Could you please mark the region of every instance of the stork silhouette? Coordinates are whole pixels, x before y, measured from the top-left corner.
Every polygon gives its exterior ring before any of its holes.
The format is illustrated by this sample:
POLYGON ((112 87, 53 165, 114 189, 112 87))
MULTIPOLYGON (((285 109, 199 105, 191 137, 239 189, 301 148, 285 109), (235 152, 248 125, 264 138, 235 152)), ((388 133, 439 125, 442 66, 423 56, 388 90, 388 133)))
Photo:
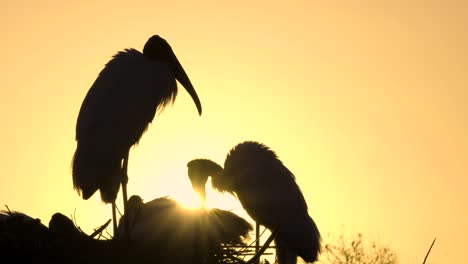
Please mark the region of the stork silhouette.
POLYGON ((100 191, 102 201, 106 203, 112 203, 114 226, 114 232, 116 228, 115 202, 121 183, 124 203, 124 211, 126 210, 127 196, 126 185, 128 181, 127 168, 130 148, 137 143, 152 121, 156 112, 161 111, 168 105, 174 102, 177 94, 177 87, 176 80, 180 82, 190 95, 195 103, 200 115, 202 111, 201 104, 197 94, 188 77, 169 44, 158 35, 153 35, 146 43, 142 53, 134 49, 127 49, 116 54, 105 66, 89 90, 81 106, 76 125, 76 136, 77 146, 73 159, 72 171, 74 187, 85 200, 89 199, 96 191, 100 191))
MULTIPOLYGON (((224 242, 230 242, 241 243, 242 239, 248 238, 248 232, 252 230, 252 226, 242 218, 229 211, 225 211, 220 209, 205 210, 201 208, 197 210, 188 210, 172 199, 168 197, 162 197, 154 199, 148 202, 144 202, 140 196, 132 195, 128 201, 128 209, 127 214, 120 219, 121 224, 119 225, 118 230, 121 234, 120 238, 125 239, 144 241, 148 241, 161 239, 163 233, 173 233, 173 235, 181 235, 175 230, 196 226, 197 232, 202 231, 206 235, 211 234, 224 242), (125 235, 125 218, 129 218, 128 223, 132 231, 125 235)), ((196 239, 203 240, 208 237, 199 238, 196 239)), ((189 232, 188 228, 183 231, 189 232)), ((178 238, 183 240, 184 238, 178 238)))
POLYGON ((188 210, 173 200, 167 197, 161 197, 144 203, 140 196, 133 195, 129 198, 127 214, 123 215, 117 230, 119 240, 130 241, 134 248, 147 249, 156 257, 158 263, 226 263, 221 260, 227 258, 221 249, 226 244, 242 244, 253 227, 247 221, 231 212, 218 209, 206 210, 202 207, 197 210, 188 210))
POLYGON ((227 192, 236 196, 246 211, 255 221, 271 230, 276 236, 275 241, 277 249, 277 256, 279 264, 296 264, 298 255, 307 262, 315 262, 320 251, 320 244, 321 238, 318 228, 308 213, 308 208, 303 195, 295 180, 295 176, 285 167, 274 152, 265 145, 252 141, 248 141, 235 146, 228 154, 224 164, 224 168, 210 160, 204 159, 195 159, 188 163, 188 174, 194 189, 205 199, 205 187, 208 177, 211 176, 212 187, 221 192, 227 192))

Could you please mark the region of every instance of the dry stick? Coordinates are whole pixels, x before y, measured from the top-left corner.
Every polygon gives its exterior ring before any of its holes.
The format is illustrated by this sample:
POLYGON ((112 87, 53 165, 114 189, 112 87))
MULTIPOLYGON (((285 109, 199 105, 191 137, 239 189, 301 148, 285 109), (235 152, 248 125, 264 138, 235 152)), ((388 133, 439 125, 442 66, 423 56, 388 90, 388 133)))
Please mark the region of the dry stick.
MULTIPOLYGON (((74 215, 72 214, 70 214, 69 217, 72 221, 75 227, 77 226, 75 220, 74 215)), ((76 210, 76 209, 77 208, 73 209, 76 210)))
POLYGON ((257 261, 266 250, 269 246, 271 242, 275 239, 277 234, 277 230, 276 230, 272 232, 270 236, 265 243, 261 249, 245 264, 252 264, 257 262, 257 261))
POLYGON ((73 215, 70 215, 71 218, 75 227, 76 227, 76 229, 83 233, 84 233, 78 225, 77 223, 76 212, 76 208, 74 208, 73 215))
POLYGON ((7 207, 8 213, 11 217, 12 213, 9 208, 8 205, 5 205, 6 209, 7 207))
POLYGON ((104 230, 106 234, 107 235, 102 234, 102 236, 109 240, 111 240, 115 238, 112 236, 113 235, 108 232, 110 231, 104 230))
POLYGON ((428 250, 426 255, 422 264, 425 264, 428 257, 434 244, 436 240, 436 239, 435 237, 431 245, 428 250))
MULTIPOLYGON (((255 246, 251 246, 256 242, 254 241, 252 242, 248 245, 247 246, 243 246, 241 250, 240 249, 239 254, 241 254, 248 251, 248 249, 253 247, 255 246)), ((260 237, 263 236, 263 235, 266 231, 267 229, 265 228, 260 235, 260 237)))
POLYGON ((93 238, 98 234, 102 233, 106 227, 110 224, 111 220, 110 218, 109 220, 100 227, 95 230, 95 231, 89 236, 93 238))
POLYGON ((121 218, 123 215, 119 208, 116 206, 116 211, 119 215, 121 218))

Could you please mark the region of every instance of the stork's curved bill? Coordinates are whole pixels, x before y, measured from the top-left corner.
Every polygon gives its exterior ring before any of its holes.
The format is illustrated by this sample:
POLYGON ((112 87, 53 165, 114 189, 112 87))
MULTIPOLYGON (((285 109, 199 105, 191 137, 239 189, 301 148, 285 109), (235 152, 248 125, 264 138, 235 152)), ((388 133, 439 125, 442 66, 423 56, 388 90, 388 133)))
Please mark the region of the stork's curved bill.
POLYGON ((192 98, 197 108, 199 114, 201 115, 202 111, 201 103, 195 90, 190 80, 178 59, 177 58, 173 50, 167 41, 158 35, 154 35, 149 39, 145 45, 143 50, 143 54, 147 57, 153 60, 160 61, 160 60, 168 62, 172 68, 173 73, 176 80, 185 88, 192 98))
POLYGON ((192 98, 197 108, 199 115, 203 114, 202 113, 202 108, 201 103, 195 90, 188 76, 182 66, 174 54, 175 66, 175 77, 184 88, 185 88, 192 98))

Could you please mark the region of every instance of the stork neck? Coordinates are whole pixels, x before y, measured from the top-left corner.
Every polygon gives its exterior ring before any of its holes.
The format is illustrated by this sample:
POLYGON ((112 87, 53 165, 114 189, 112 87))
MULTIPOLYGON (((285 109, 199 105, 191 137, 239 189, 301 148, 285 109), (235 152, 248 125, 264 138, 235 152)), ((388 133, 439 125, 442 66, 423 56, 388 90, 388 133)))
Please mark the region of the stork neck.
POLYGON ((204 172, 205 170, 206 174, 212 177, 215 177, 222 173, 223 169, 221 166, 213 162, 207 162, 205 165, 204 172))

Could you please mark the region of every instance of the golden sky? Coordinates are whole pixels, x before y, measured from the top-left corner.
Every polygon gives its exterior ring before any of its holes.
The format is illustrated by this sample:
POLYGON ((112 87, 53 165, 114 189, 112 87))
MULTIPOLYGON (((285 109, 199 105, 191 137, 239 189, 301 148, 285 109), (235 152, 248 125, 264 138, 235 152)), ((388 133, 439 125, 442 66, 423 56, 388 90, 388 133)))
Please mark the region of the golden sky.
MULTIPOLYGON (((20 210, 47 223, 53 213, 75 214, 79 225, 87 232, 110 218, 110 207, 101 203, 98 195, 85 202, 73 191, 70 165, 75 146, 74 133, 76 118, 83 98, 103 66, 115 52, 130 47, 141 49, 150 35, 159 34, 168 40, 191 79, 203 104, 203 115, 199 118, 188 94, 182 88, 173 107, 169 107, 159 116, 130 155, 129 172, 129 194, 139 194, 147 200, 166 195, 187 201, 194 198, 186 174, 186 163, 193 158, 206 157, 221 163, 230 148, 245 140, 257 140, 271 147, 296 176, 310 207, 310 212, 324 235, 362 232, 366 237, 388 245, 396 251, 401 263, 421 263, 433 237, 438 238, 428 263, 467 263, 466 246, 468 215, 468 195, 466 191, 468 170, 468 76, 468 4, 464 1, 449 0, 441 1, 222 1, 72 1, 45 0, 41 1, 1 1, 0 82, 0 145, 4 148, 0 153, 0 201, 14 210, 20 210)), ((224 209, 241 209, 231 198, 224 209)))

